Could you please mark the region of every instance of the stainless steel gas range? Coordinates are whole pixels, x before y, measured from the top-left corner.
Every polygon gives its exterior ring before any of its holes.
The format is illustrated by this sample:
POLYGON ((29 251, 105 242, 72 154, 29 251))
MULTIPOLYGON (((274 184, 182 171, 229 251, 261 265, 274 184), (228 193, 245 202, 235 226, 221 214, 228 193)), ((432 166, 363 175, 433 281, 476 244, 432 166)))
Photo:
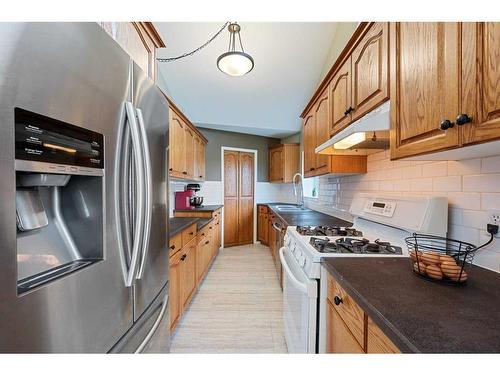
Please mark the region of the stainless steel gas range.
POLYGON ((446 197, 400 196, 385 196, 363 193, 355 196, 349 211, 353 218, 353 226, 349 228, 324 226, 308 227, 288 227, 284 241, 284 246, 279 250, 283 271, 283 299, 285 339, 290 353, 321 353, 325 351, 325 339, 323 334, 326 330, 325 314, 326 282, 326 272, 321 265, 321 259, 327 257, 395 257, 408 256, 404 240, 414 232, 445 236, 447 229, 447 201, 446 197))

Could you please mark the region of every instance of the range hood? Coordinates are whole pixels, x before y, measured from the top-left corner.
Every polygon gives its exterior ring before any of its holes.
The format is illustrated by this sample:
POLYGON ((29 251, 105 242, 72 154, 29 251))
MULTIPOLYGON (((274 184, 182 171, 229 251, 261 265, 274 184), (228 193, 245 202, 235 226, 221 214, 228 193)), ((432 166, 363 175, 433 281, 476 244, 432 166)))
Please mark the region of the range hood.
POLYGON ((333 155, 366 155, 377 152, 389 148, 390 112, 390 102, 387 101, 375 109, 356 121, 316 148, 314 153, 333 155))

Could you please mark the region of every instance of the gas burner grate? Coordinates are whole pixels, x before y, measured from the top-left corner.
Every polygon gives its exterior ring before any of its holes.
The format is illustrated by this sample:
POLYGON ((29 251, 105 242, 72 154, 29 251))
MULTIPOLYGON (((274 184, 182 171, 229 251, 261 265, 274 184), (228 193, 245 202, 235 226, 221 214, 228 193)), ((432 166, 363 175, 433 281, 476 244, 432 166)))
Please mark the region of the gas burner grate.
POLYGON ((363 236, 362 232, 350 227, 328 226, 298 226, 296 230, 300 234, 306 236, 346 236, 361 237, 363 236))
POLYGON ((331 241, 327 238, 310 237, 310 243, 319 253, 333 253, 356 254, 370 254, 374 255, 379 254, 390 254, 399 255, 403 253, 401 247, 394 246, 387 242, 383 242, 378 239, 372 242, 364 238, 352 238, 348 237, 340 238, 334 241, 331 241))

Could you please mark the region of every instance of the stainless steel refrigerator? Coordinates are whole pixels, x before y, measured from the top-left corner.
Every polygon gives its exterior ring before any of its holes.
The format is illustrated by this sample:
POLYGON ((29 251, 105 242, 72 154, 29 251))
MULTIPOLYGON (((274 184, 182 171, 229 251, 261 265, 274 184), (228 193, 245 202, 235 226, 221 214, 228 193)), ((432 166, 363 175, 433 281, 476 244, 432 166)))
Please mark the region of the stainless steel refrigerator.
POLYGON ((168 138, 168 104, 159 89, 115 42, 96 23, 0 23, 0 191, 0 352, 169 352, 167 218, 168 190, 167 158, 168 138))

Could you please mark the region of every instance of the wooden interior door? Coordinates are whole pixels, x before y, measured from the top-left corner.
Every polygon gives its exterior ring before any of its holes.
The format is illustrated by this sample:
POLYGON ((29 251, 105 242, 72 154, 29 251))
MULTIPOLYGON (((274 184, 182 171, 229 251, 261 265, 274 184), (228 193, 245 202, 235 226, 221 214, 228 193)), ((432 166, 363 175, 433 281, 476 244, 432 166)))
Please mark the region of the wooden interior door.
POLYGON ((500 138, 500 23, 496 22, 485 22, 483 23, 466 23, 462 24, 462 100, 462 106, 461 113, 466 114, 473 120, 461 126, 463 144, 477 143, 500 138))
POLYGON ((336 133, 346 127, 350 123, 351 119, 352 104, 351 99, 351 86, 352 82, 351 75, 351 57, 349 57, 332 79, 329 88, 331 119, 330 126, 331 124, 330 135, 336 133))
POLYGON ((448 22, 412 22, 410 23, 391 23, 390 44, 391 64, 391 158, 397 158, 457 147, 459 143, 459 126, 447 127, 446 131, 440 128, 444 119, 454 123, 459 107, 459 46, 460 36, 458 23, 448 22))
POLYGON ((253 242, 253 230, 254 222, 253 218, 254 206, 254 154, 252 153, 233 151, 224 151, 224 247, 229 247, 238 245, 249 244, 253 242))
MULTIPOLYGON (((317 147, 328 140, 330 138, 329 133, 329 125, 330 121, 329 110, 329 102, 328 89, 326 89, 320 98, 315 106, 315 130, 316 132, 315 147, 317 147)), ((323 169, 328 169, 329 155, 315 154, 315 167, 318 172, 316 173, 321 173, 323 169)))

